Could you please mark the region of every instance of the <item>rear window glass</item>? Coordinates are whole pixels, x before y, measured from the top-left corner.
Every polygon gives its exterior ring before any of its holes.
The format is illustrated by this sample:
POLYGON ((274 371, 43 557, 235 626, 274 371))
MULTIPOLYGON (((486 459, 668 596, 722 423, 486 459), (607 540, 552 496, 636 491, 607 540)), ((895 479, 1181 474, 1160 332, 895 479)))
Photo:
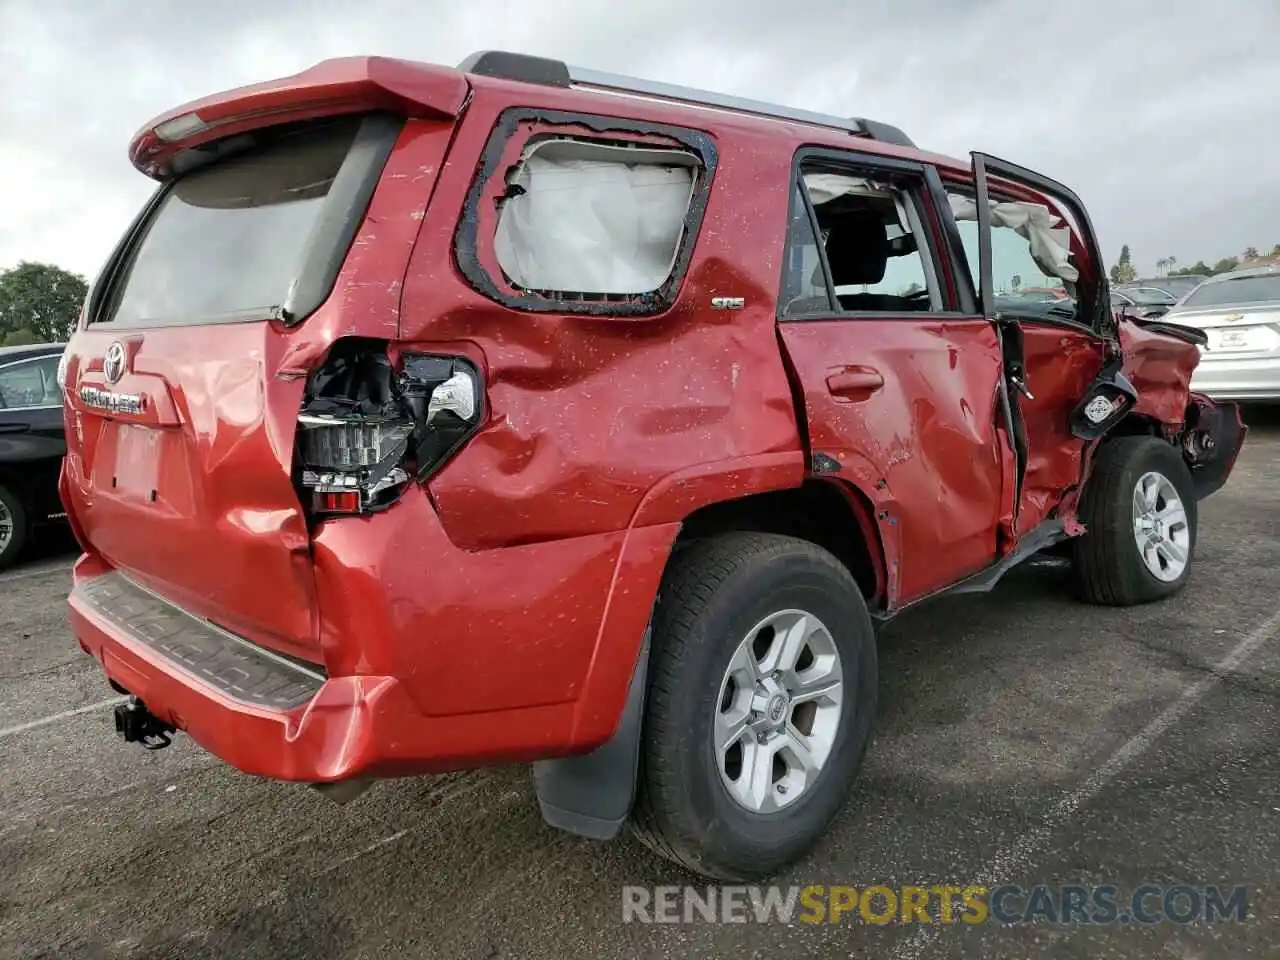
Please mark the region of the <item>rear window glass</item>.
POLYGON ((1196 307, 1250 303, 1280 300, 1280 272, 1273 274, 1251 276, 1205 283, 1196 289, 1182 304, 1187 307, 1196 307))
POLYGON ((182 176, 166 193, 150 221, 104 318, 122 325, 187 323, 259 313, 264 317, 283 304, 301 268, 310 233, 316 225, 326 196, 353 142, 360 119, 347 119, 288 131, 247 152, 231 156, 182 176))

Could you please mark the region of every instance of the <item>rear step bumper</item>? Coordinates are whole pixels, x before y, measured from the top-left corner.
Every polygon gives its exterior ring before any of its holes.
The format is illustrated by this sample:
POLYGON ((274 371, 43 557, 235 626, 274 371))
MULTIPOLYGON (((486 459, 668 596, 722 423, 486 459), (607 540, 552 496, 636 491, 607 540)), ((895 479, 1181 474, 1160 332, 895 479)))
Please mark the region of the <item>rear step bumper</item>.
POLYGON ((186 670, 205 684, 240 703, 276 710, 287 710, 310 701, 319 691, 326 678, 321 668, 299 663, 261 648, 183 610, 143 588, 117 571, 75 584, 71 599, 73 606, 92 613, 94 617, 186 670))
POLYGON ((520 763, 586 753, 611 738, 622 717, 656 590, 679 524, 671 522, 622 531, 477 551, 460 550, 449 540, 422 487, 411 485, 395 508, 355 520, 325 522, 314 536, 312 550, 321 617, 319 639, 326 669, 264 652, 185 612, 165 597, 123 589, 136 584, 91 548, 76 564, 69 607, 73 633, 117 687, 137 697, 158 720, 188 734, 209 752, 244 771, 273 778, 316 783, 356 778, 426 774, 496 764, 520 763))
POLYGON ((453 767, 452 757, 430 757, 419 737, 405 738, 404 730, 428 731, 432 724, 420 715, 394 678, 368 676, 328 678, 315 665, 301 664, 257 647, 185 611, 114 571, 103 572, 98 562, 82 556, 68 604, 72 626, 81 646, 99 661, 113 684, 140 699, 158 719, 189 735, 208 751, 247 773, 285 780, 324 783, 370 774, 395 774, 403 761, 395 749, 408 741, 421 769, 453 767))

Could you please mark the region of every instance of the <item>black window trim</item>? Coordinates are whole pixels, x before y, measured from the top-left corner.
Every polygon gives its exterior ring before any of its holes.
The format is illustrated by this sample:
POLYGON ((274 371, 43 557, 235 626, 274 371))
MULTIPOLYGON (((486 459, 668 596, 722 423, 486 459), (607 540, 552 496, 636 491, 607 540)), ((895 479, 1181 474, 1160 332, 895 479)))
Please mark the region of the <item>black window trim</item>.
MULTIPOLYGON (((114 311, 122 286, 165 198, 181 178, 181 174, 165 179, 150 197, 111 254, 90 291, 85 325, 119 330, 271 320, 279 320, 287 326, 297 326, 314 313, 329 297, 405 122, 405 117, 383 112, 367 112, 359 122, 350 147, 337 172, 303 249, 303 266, 279 309, 263 307, 196 316, 168 317, 122 323, 104 317, 114 311)), ((334 113, 302 123, 333 121, 347 115, 334 113)))
MULTIPOLYGON (((795 214, 795 195, 797 188, 804 203, 810 224, 815 236, 820 237, 815 210, 801 179, 805 164, 815 162, 856 170, 919 179, 918 188, 910 190, 916 205, 931 204, 937 208, 937 192, 930 175, 936 180, 937 175, 932 166, 916 161, 861 152, 807 145, 799 148, 793 156, 788 192, 788 234, 785 238, 779 289, 784 289, 786 272, 789 268, 790 242, 789 229, 795 214)), ((785 305, 779 296, 775 314, 779 323, 798 323, 877 319, 886 319, 891 321, 969 319, 978 314, 965 312, 964 290, 957 284, 958 305, 949 293, 941 258, 945 254, 938 247, 927 219, 921 217, 927 250, 921 251, 922 260, 926 255, 932 259, 933 273, 946 309, 923 311, 894 311, 844 310, 838 306, 829 264, 822 243, 817 244, 827 290, 829 311, 792 315, 784 314, 785 305)), ((950 247, 959 240, 958 233, 955 238, 946 237, 950 247)), ((944 227, 949 220, 942 216, 944 227)), ((938 211, 940 216, 950 211, 938 211)))
MULTIPOLYGON (((498 117, 488 137, 467 192, 452 244, 455 264, 472 288, 487 298, 516 311, 540 314, 646 317, 666 312, 676 303, 702 229, 718 163, 718 149, 710 134, 690 128, 599 114, 513 106, 504 110, 498 117), (507 151, 508 144, 518 133, 522 123, 533 122, 566 129, 565 137, 609 145, 611 132, 666 137, 681 145, 698 159, 700 164, 685 221, 685 226, 670 274, 659 288, 623 299, 555 299, 534 291, 513 292, 505 279, 500 285, 480 260, 479 210, 507 151), (567 132, 573 128, 585 128, 585 134, 567 132)), ((553 132, 545 139, 558 139, 553 132)))

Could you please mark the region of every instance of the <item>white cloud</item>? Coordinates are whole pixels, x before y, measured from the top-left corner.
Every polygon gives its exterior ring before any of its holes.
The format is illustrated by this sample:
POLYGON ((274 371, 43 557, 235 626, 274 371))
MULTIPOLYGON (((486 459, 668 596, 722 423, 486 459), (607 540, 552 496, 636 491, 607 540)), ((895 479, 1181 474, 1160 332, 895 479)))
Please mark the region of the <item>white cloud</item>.
POLYGON ((475 49, 500 48, 557 56, 585 65, 896 123, 925 147, 960 156, 979 148, 1037 169, 1072 186, 1086 200, 1109 258, 1126 242, 1143 270, 1171 252, 1184 264, 1280 243, 1280 102, 1280 61, 1275 55, 1280 9, 1272 0, 1240 0, 1221 16, 1200 2, 1101 2, 1043 5, 1013 0, 922 0, 852 4, 831 0, 798 4, 713 0, 694 7, 671 0, 621 6, 577 0, 480 0, 454 6, 291 0, 194 5, 101 0, 94 4, 6 0, 0 15, 0 198, 0 268, 22 259, 46 259, 91 275, 153 186, 127 163, 126 144, 143 122, 178 103, 224 88, 297 71, 325 57, 367 53, 454 63, 475 49))

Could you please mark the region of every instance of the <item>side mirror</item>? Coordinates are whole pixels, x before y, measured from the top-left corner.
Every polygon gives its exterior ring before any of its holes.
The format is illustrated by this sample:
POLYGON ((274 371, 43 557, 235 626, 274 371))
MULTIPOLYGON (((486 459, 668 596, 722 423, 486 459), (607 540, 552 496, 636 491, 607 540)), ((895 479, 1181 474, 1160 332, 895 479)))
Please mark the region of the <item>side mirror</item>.
POLYGON ((1138 397, 1136 389, 1121 371, 1122 360, 1118 358, 1103 368, 1073 410, 1070 421, 1072 434, 1078 438, 1089 440, 1102 436, 1120 422, 1136 404, 1138 397))

